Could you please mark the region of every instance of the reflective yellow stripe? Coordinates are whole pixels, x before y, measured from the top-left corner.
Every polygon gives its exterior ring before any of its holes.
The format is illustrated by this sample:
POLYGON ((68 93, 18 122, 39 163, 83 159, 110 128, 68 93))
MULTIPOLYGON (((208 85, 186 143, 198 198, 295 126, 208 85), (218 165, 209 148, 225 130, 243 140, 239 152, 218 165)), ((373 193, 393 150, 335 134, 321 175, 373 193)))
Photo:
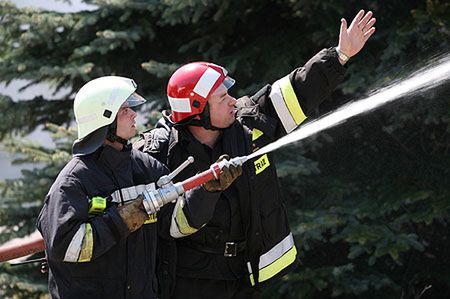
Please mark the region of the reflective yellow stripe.
POLYGON ((287 107, 295 122, 298 125, 303 122, 306 118, 306 117, 298 101, 298 100, 291 83, 289 79, 289 75, 288 75, 279 80, 280 87, 287 107))
MULTIPOLYGON (((270 279, 295 261, 297 252, 292 234, 293 233, 289 233, 286 237, 268 251, 259 257, 258 269, 259 273, 259 277, 258 281, 261 282, 270 279)), ((250 280, 253 286, 254 282, 253 270, 249 261, 247 265, 250 276, 250 280)))
POLYGON ((149 224, 158 222, 157 221, 157 214, 155 213, 150 215, 149 214, 149 219, 144 222, 144 224, 149 224))
MULTIPOLYGON (((273 277, 295 261, 297 252, 295 245, 294 246, 278 259, 264 268, 259 270, 259 277, 258 282, 262 282, 269 279, 273 277)), ((255 284, 253 274, 250 274, 250 279, 252 286, 255 284)))
POLYGON ((190 226, 185 215, 183 211, 184 204, 184 200, 179 200, 177 201, 177 205, 178 205, 176 214, 175 219, 179 232, 184 235, 189 235, 194 233, 199 230, 190 226))
POLYGON ((256 175, 260 173, 266 169, 266 168, 270 166, 270 163, 267 154, 265 154, 258 159, 259 160, 254 161, 255 169, 255 173, 256 175))
POLYGON ((256 140, 257 139, 264 134, 263 133, 263 132, 258 129, 254 128, 253 127, 252 134, 252 141, 256 140))
POLYGON ((78 260, 78 262, 88 262, 92 259, 93 249, 93 234, 91 224, 87 223, 85 228, 83 240, 80 253, 78 260))

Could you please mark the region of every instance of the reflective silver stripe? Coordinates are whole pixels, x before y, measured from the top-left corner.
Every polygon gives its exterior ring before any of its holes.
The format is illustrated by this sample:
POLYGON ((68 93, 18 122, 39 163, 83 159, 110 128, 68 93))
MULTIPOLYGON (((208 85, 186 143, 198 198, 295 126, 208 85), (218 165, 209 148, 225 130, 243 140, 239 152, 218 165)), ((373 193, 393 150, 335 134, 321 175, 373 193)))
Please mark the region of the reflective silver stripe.
POLYGON ((155 183, 149 183, 151 184, 144 185, 144 184, 136 186, 133 186, 117 190, 111 195, 112 199, 112 202, 118 203, 122 203, 122 199, 120 194, 122 193, 123 197, 123 201, 125 202, 136 199, 136 198, 146 190, 155 190, 155 183))
POLYGON ((249 274, 252 274, 253 273, 252 269, 251 264, 250 262, 247 262, 247 266, 249 274))
POLYGON ((228 71, 223 67, 220 67, 222 70, 225 77, 228 75, 228 71))
POLYGON ((288 133, 292 132, 297 126, 297 125, 286 104, 283 97, 281 90, 279 81, 276 81, 272 86, 270 97, 276 112, 283 125, 284 129, 288 133))
POLYGON ((208 68, 203 74, 200 78, 195 87, 193 91, 204 98, 206 98, 215 84, 219 78, 221 74, 217 71, 212 68, 208 68))
POLYGON ((182 196, 178 197, 178 198, 171 217, 170 233, 171 237, 176 238, 180 238, 186 236, 186 235, 181 232, 179 227, 175 219, 178 212, 178 209, 183 208, 184 202, 184 197, 182 196))
POLYGON ((294 241, 292 233, 289 234, 289 235, 271 249, 260 257, 259 265, 259 269, 261 269, 265 267, 273 262, 278 259, 290 249, 294 246, 294 241))
MULTIPOLYGON (((198 231, 199 229, 190 226, 184 213, 183 208, 185 203, 185 199, 184 195, 178 197, 171 219, 170 231, 170 235, 174 238, 179 238, 187 236, 194 233, 198 231)), ((203 223, 202 227, 205 225, 203 223)))
POLYGON ((109 97, 107 101, 107 107, 111 107, 115 101, 117 97, 119 90, 119 88, 114 88, 111 92, 109 97))
MULTIPOLYGON (((281 257, 294 246, 294 241, 292 233, 291 233, 280 242, 269 250, 269 251, 264 254, 260 256, 259 264, 258 265, 259 269, 261 269, 274 262, 280 258, 281 257)), ((247 266, 250 274, 253 273, 251 267, 250 263, 248 261, 247 266)))
POLYGON ((73 237, 66 251, 64 259, 65 262, 77 262, 78 260, 82 245, 83 239, 85 233, 86 225, 84 222, 83 224, 81 224, 78 230, 73 237))
POLYGON ((90 114, 79 118, 78 120, 78 124, 82 124, 93 121, 97 119, 97 115, 95 114, 90 114))
POLYGON ((188 98, 173 98, 168 96, 169 103, 172 111, 183 113, 188 113, 192 112, 191 108, 190 99, 188 98))

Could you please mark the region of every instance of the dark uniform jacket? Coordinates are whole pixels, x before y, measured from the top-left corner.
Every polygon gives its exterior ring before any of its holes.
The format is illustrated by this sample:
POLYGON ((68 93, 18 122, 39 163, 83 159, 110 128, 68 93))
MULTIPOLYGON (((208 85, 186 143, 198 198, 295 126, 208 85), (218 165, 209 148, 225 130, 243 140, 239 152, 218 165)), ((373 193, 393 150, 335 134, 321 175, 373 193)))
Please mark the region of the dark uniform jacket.
POLYGON ((44 205, 38 218, 37 226, 44 238, 49 269, 49 290, 52 298, 74 298, 78 299, 99 298, 156 298, 155 279, 154 275, 157 234, 156 219, 150 219, 138 230, 130 234, 125 224, 118 213, 117 205, 132 199, 145 188, 154 188, 154 184, 160 177, 168 172, 166 167, 151 157, 129 147, 128 150, 118 151, 108 145, 89 155, 74 158, 61 171, 46 197, 44 205), (89 200, 97 196, 108 198, 107 206, 101 215, 88 215, 89 200))
MULTIPOLYGON (((213 202, 204 202, 204 206, 181 205, 181 211, 175 211, 172 216, 171 231, 175 223, 181 233, 171 235, 176 237, 176 250, 171 249, 169 241, 160 244, 166 248, 162 250, 162 276, 166 278, 173 269, 174 254, 177 253, 176 276, 211 279, 238 279, 246 275, 252 285, 263 284, 283 275, 295 267, 297 251, 288 225, 286 211, 282 201, 272 152, 247 161, 243 166, 243 174, 213 202), (230 243, 235 243, 236 256, 225 257, 224 253, 230 243), (185 221, 176 221, 181 218, 185 221)), ((161 120, 156 129, 141 134, 141 138, 134 146, 167 164, 170 169, 174 169, 191 155, 197 160, 180 174, 179 181, 207 169, 224 152, 232 157, 246 156, 292 131, 305 120, 307 114, 319 105, 343 79, 346 70, 339 62, 334 48, 322 50, 302 67, 296 69, 290 74, 271 85, 267 85, 253 96, 238 99, 236 121, 233 125, 223 131, 213 150, 197 141, 186 128, 170 126, 169 121, 161 120)), ((168 230, 167 226, 161 230, 168 230)))

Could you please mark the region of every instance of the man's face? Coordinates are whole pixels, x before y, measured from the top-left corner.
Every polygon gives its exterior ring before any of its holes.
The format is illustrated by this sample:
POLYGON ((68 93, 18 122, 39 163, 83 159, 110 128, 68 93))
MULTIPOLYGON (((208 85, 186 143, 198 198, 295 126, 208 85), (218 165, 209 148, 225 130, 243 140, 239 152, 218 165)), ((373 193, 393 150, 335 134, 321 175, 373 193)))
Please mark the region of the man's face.
POLYGON ((226 87, 222 83, 209 98, 208 101, 210 111, 210 115, 211 125, 217 128, 228 128, 233 124, 235 120, 236 110, 235 105, 237 101, 234 97, 230 96, 226 87))
POLYGON ((117 115, 117 126, 116 135, 124 139, 128 140, 135 136, 136 132, 136 120, 137 113, 132 109, 128 107, 121 107, 117 115))

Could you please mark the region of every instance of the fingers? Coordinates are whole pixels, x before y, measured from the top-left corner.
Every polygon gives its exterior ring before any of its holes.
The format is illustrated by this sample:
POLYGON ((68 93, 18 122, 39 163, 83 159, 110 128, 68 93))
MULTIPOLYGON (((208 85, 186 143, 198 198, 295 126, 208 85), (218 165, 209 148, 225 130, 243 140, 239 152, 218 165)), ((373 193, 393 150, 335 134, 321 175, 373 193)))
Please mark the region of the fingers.
POLYGON ((216 162, 219 162, 223 160, 230 160, 230 158, 228 154, 224 154, 220 156, 216 162))
POLYGON ((242 168, 241 166, 237 166, 237 167, 233 165, 230 165, 229 170, 230 168, 231 176, 232 174, 233 178, 236 178, 242 174, 242 168))
POLYGON ((353 20, 350 26, 350 27, 357 26, 360 22, 362 18, 364 15, 364 10, 360 10, 353 20))
POLYGON ((372 26, 376 23, 376 19, 372 18, 363 29, 362 31, 364 35, 364 36, 367 40, 375 31, 375 27, 372 26))
POLYGON ((209 192, 214 192, 221 191, 222 189, 218 181, 213 180, 213 181, 208 182, 204 184, 203 185, 204 189, 209 192))
POLYGON ((373 25, 375 24, 376 20, 377 19, 373 18, 363 27, 363 32, 364 34, 368 32, 370 30, 371 30, 373 25))
POLYGON ((219 179, 222 182, 229 182, 234 180, 230 167, 224 167, 221 171, 219 179))
POLYGON ((376 30, 375 26, 374 28, 373 26, 371 29, 364 34, 364 37, 366 40, 372 36, 372 35, 376 30))
POLYGON ((358 23, 358 27, 361 29, 363 29, 367 24, 373 15, 373 14, 370 10, 358 23))

